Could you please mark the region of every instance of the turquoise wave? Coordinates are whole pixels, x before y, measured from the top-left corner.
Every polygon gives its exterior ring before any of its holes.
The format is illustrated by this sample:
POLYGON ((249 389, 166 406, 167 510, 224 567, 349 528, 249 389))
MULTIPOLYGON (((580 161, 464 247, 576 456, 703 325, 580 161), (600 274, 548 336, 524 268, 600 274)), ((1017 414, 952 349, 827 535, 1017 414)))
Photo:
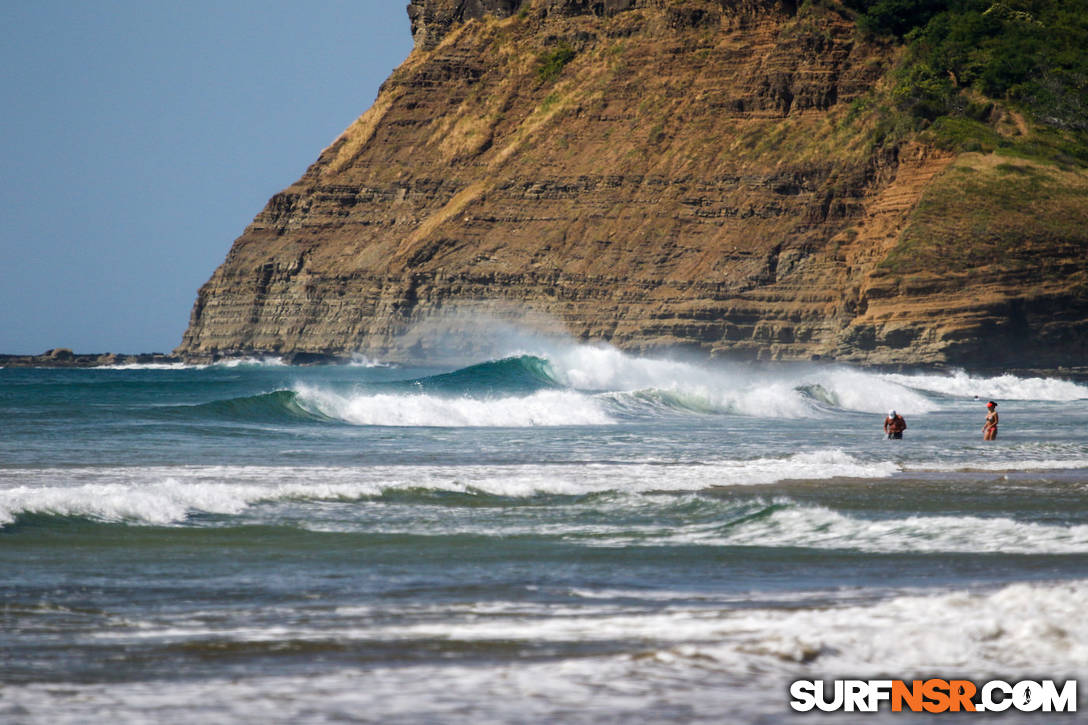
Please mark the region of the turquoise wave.
POLYGON ((159 412, 165 417, 175 417, 238 422, 268 423, 331 422, 331 419, 300 404, 299 395, 295 391, 279 390, 257 395, 218 400, 192 406, 177 406, 163 409, 159 412))
POLYGON ((479 395, 531 393, 539 390, 563 387, 547 359, 530 355, 523 355, 479 363, 447 373, 391 383, 393 387, 411 390, 452 394, 479 395))
MULTIPOLYGON (((445 400, 486 401, 530 396, 541 391, 566 391, 579 394, 613 418, 634 419, 699 416, 723 414, 775 415, 775 404, 797 414, 831 415, 845 410, 833 386, 813 382, 769 390, 769 396, 757 396, 755 403, 749 401, 753 391, 743 388, 744 382, 714 376, 690 386, 662 372, 659 387, 639 376, 629 380, 617 371, 613 390, 586 391, 570 390, 558 363, 537 355, 520 355, 482 362, 446 372, 397 379, 395 371, 381 379, 355 380, 335 368, 310 375, 318 379, 304 391, 294 380, 303 375, 291 369, 254 370, 243 375, 234 370, 197 370, 166 373, 79 371, 88 379, 81 381, 78 375, 47 374, 52 381, 44 387, 0 389, 0 402, 18 408, 31 399, 37 407, 50 406, 57 417, 69 420, 100 418, 105 412, 102 401, 128 415, 163 420, 198 420, 263 424, 338 424, 346 420, 327 406, 314 405, 311 388, 346 405, 373 395, 412 396, 424 394, 445 400), (265 384, 270 392, 239 391, 237 383, 251 377, 265 384), (94 407, 82 404, 89 396, 99 401, 94 407), (647 387, 631 389, 626 386, 636 380, 647 387), (210 402, 192 404, 194 396, 210 402)), ((386 402, 395 410, 398 402, 386 402)))
MULTIPOLYGON (((547 359, 525 355, 480 363, 446 373, 402 380, 374 382, 361 386, 353 385, 349 394, 369 393, 416 394, 423 392, 444 397, 482 398, 525 395, 541 390, 561 388, 547 359)), ((256 423, 296 423, 303 422, 332 423, 341 421, 323 414, 316 406, 306 403, 305 397, 295 390, 282 389, 255 395, 227 398, 194 405, 162 406, 148 412, 153 417, 256 423)))

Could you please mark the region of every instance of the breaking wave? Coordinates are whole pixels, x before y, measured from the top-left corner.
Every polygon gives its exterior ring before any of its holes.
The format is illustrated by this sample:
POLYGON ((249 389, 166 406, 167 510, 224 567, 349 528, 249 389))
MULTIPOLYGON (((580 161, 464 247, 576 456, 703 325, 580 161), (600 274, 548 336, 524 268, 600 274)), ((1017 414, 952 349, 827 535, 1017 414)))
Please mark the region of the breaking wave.
POLYGON ((1030 377, 1024 378, 1009 374, 989 378, 973 376, 960 369, 946 375, 918 374, 889 374, 881 376, 888 382, 917 390, 923 390, 953 397, 1003 400, 1024 400, 1066 402, 1088 399, 1088 385, 1055 378, 1030 377))
POLYGON ((1008 518, 988 518, 973 516, 915 516, 879 520, 849 516, 824 507, 798 505, 788 501, 768 508, 765 516, 751 518, 718 536, 708 536, 702 543, 716 542, 725 545, 785 547, 853 550, 877 553, 928 552, 1047 554, 1088 553, 1088 525, 1069 526, 1020 521, 1008 518))
MULTIPOLYGON (((376 721, 473 720, 490 722, 563 721, 591 706, 610 721, 781 722, 790 681, 800 679, 856 677, 922 679, 947 672, 979 681, 996 678, 1012 681, 1045 675, 1083 678, 1088 655, 1088 619, 1082 616, 1088 581, 1013 583, 993 590, 900 591, 881 598, 827 606, 803 600, 776 607, 759 601, 741 606, 710 591, 702 593, 703 604, 661 608, 600 601, 594 594, 556 610, 524 599, 444 604, 445 617, 397 599, 395 613, 379 608, 341 607, 332 612, 332 627, 308 624, 308 617, 290 623, 291 642, 283 641, 285 628, 278 619, 248 618, 232 627, 161 615, 135 634, 119 626, 104 637, 119 643, 156 637, 195 645, 207 641, 221 648, 235 643, 241 652, 263 651, 262 643, 280 653, 344 642, 357 653, 386 643, 451 653, 445 661, 436 659, 246 677, 180 678, 165 690, 159 680, 35 683, 5 689, 8 713, 40 713, 69 722, 132 718, 131 713, 178 722, 246 719, 275 701, 274 722, 304 722, 327 708, 339 713, 366 713, 376 721), (496 643, 520 648, 545 643, 609 643, 634 641, 641 645, 588 656, 495 658, 465 662, 452 655, 464 651, 479 652, 496 643)), ((917 721, 901 713, 884 712, 863 716, 869 722, 917 721)), ((998 717, 1001 722, 1021 723, 1047 721, 1037 713, 998 717)), ((818 722, 853 722, 854 718, 815 717, 818 722)))
MULTIPOLYGON (((507 427, 611 425, 622 419, 724 414, 773 419, 821 419, 841 413, 881 414, 893 408, 907 416, 958 408, 964 399, 991 398, 1002 400, 1069 401, 1088 399, 1088 386, 1063 380, 1005 375, 992 378, 974 377, 960 370, 946 375, 883 373, 838 366, 794 365, 756 367, 722 362, 714 363, 637 357, 603 345, 556 346, 487 361, 435 375, 355 384, 301 383, 253 397, 215 401, 188 408, 191 413, 235 420, 312 420, 370 426, 432 427, 507 427)), ((217 367, 253 365, 280 367, 282 360, 256 359, 216 363, 217 367)), ((383 364, 360 357, 355 367, 379 367, 383 364)))
MULTIPOLYGON (((577 474, 564 481, 554 479, 560 470, 532 467, 519 471, 472 471, 459 475, 420 469, 376 476, 348 470, 306 473, 310 480, 286 480, 259 469, 272 482, 255 483, 253 470, 205 471, 163 477, 154 482, 99 481, 70 486, 21 487, 0 491, 0 525, 12 525, 26 515, 71 518, 135 525, 192 525, 194 516, 214 515, 232 517, 237 525, 261 522, 261 506, 290 502, 321 502, 353 505, 366 501, 383 501, 394 506, 416 498, 428 500, 437 493, 459 493, 469 498, 450 501, 421 532, 418 518, 407 521, 373 511, 363 518, 350 514, 309 521, 306 527, 320 531, 441 536, 480 534, 473 512, 479 497, 562 493, 574 497, 549 503, 568 509, 568 522, 561 525, 521 511, 496 522, 489 536, 554 536, 592 547, 677 546, 839 550, 878 554, 920 553, 1003 554, 1088 554, 1088 525, 1069 525, 967 515, 914 515, 873 519, 783 497, 719 497, 688 493, 679 497, 649 491, 635 492, 614 488, 631 477, 616 473, 584 481, 577 474), (608 496, 584 496, 595 490, 608 496)), ((645 475, 639 487, 649 490, 653 477, 645 475)))
POLYGON ((667 414, 691 415, 733 414, 769 418, 819 418, 839 411, 877 413, 892 406, 907 414, 939 410, 939 404, 923 394, 870 373, 845 369, 758 371, 735 366, 712 368, 684 362, 634 357, 609 347, 575 346, 542 356, 523 354, 473 365, 440 375, 347 389, 307 385, 295 386, 299 405, 314 414, 356 425, 510 427, 613 424, 619 418, 643 417, 667 414))
POLYGON ((762 485, 784 480, 821 480, 846 477, 883 478, 896 472, 895 463, 863 463, 835 449, 775 458, 681 464, 636 463, 581 466, 546 464, 450 466, 280 467, 252 466, 205 466, 87 469, 44 469, 33 473, 0 470, 0 524, 7 524, 23 513, 87 517, 108 521, 153 524, 183 523, 190 514, 203 513, 236 515, 255 503, 293 500, 345 501, 424 491, 521 498, 542 495, 579 496, 615 492, 626 496, 668 491, 693 492, 720 486, 762 485))
POLYGON ((305 406, 300 400, 299 395, 292 391, 281 390, 258 395, 220 400, 189 406, 181 406, 167 409, 167 414, 180 415, 217 420, 272 423, 281 422, 316 421, 329 421, 333 419, 305 406))
POLYGON ((522 396, 505 396, 483 399, 464 396, 452 397, 423 393, 412 394, 372 393, 342 393, 310 386, 300 386, 296 392, 300 406, 317 414, 356 425, 440 427, 513 427, 606 425, 614 422, 597 400, 574 392, 545 390, 522 396))

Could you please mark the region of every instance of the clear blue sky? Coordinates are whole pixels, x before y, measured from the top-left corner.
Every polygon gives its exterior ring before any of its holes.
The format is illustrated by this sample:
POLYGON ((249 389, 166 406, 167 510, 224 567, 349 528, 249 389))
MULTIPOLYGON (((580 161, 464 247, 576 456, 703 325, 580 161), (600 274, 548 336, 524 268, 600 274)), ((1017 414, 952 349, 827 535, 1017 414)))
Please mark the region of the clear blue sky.
POLYGON ((224 259, 233 241, 272 195, 297 179, 325 146, 372 104, 379 86, 412 49, 405 0, 0 0, 0 170, 0 353, 39 353, 50 347, 68 347, 80 352, 168 352, 179 343, 198 289, 224 259))

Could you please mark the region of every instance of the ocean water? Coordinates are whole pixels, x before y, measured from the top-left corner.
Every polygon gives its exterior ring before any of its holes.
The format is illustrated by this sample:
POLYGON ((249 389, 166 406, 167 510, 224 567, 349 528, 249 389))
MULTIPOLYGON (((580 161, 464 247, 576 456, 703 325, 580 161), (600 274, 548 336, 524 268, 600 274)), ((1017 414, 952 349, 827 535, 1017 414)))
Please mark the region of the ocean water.
MULTIPOLYGON (((78 370, 0 369, 0 723, 372 722, 377 723, 768 723, 807 718, 822 722, 912 722, 909 715, 790 715, 788 684, 795 679, 877 678, 1074 679, 1088 683, 1088 385, 1054 378, 921 373, 890 374, 826 364, 764 367, 635 357, 606 347, 551 344, 519 349, 464 367, 380 365, 294 368, 267 362, 78 370), (902 442, 884 440, 880 426, 889 407, 904 415, 909 427, 902 442), (980 431, 988 398, 999 401, 1000 438, 986 444, 980 431)), ((1001 722, 1041 722, 1042 715, 1006 714, 1001 722)))

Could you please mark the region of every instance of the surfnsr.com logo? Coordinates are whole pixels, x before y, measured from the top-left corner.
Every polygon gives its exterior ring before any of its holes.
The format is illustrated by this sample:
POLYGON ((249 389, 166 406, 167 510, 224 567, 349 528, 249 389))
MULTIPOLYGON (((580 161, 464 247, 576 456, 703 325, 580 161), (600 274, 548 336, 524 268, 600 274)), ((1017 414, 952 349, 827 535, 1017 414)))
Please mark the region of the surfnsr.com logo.
POLYGON ((1077 680, 1067 680, 1059 686, 1054 680, 1007 682, 995 679, 979 685, 969 680, 949 680, 933 678, 924 680, 837 680, 826 682, 822 680, 797 680, 790 685, 791 709, 802 712, 818 711, 877 712, 886 703, 892 712, 1001 712, 1012 709, 1022 712, 1077 712, 1077 680))

